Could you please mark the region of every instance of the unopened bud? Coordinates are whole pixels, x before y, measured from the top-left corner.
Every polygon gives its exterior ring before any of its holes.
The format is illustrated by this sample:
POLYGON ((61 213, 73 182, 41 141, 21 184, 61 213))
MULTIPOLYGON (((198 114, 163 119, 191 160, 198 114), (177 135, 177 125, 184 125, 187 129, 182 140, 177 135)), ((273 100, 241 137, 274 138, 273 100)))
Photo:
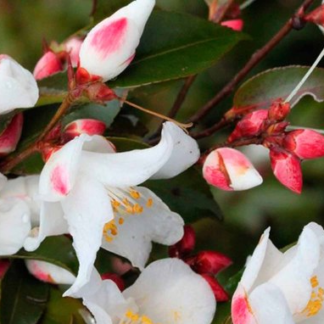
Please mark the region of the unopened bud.
POLYGON ((301 164, 299 158, 293 154, 283 150, 274 147, 270 149, 270 157, 271 165, 273 172, 275 176, 278 180, 280 182, 289 189, 296 193, 300 194, 302 189, 302 183, 303 185, 302 177, 301 164))
POLYGON ((202 274, 206 273, 215 275, 226 268, 232 264, 232 260, 226 256, 218 252, 212 251, 201 251, 195 256, 191 258, 189 263, 193 270, 198 273, 202 274))
POLYGON ((299 130, 295 130, 287 133, 284 139, 283 144, 285 149, 292 152, 296 155, 301 159, 310 159, 319 158, 324 156, 324 136, 315 131, 308 129, 301 129, 299 130))
POLYGON ((201 274, 201 275, 208 283, 214 294, 215 298, 217 302, 225 302, 229 301, 229 295, 225 290, 214 277, 207 274, 201 274))
POLYGON ((244 23, 242 19, 234 19, 232 20, 228 20, 221 22, 221 24, 222 26, 230 28, 235 31, 242 31, 243 29, 244 23))
POLYGON ((62 44, 70 56, 71 62, 73 67, 77 67, 79 63, 79 55, 81 46, 83 42, 82 40, 76 37, 72 37, 62 44))
POLYGON ((304 20, 316 24, 320 27, 323 28, 324 26, 324 4, 323 4, 317 8, 306 15, 304 16, 304 20))
POLYGON ((51 51, 47 51, 39 60, 35 66, 33 74, 36 80, 40 80, 48 77, 63 70, 63 65, 60 59, 57 54, 51 51))
POLYGON ((111 280, 116 284, 120 291, 123 291, 125 288, 125 283, 123 279, 118 275, 113 273, 105 273, 101 275, 101 279, 104 280, 111 280))
POLYGON ((287 117, 290 112, 291 108, 290 107, 290 103, 281 101, 276 101, 272 103, 269 109, 269 118, 271 121, 275 121, 278 122, 283 121, 287 117))
POLYGON ((257 110, 246 115, 243 119, 238 122, 234 130, 231 134, 228 139, 228 142, 231 143, 236 140, 238 139, 254 137, 259 135, 264 129, 265 122, 268 118, 268 111, 266 110, 260 109, 262 110, 257 110))
POLYGON ((155 4, 155 0, 137 0, 122 8, 98 24, 89 32, 82 45, 80 51, 80 66, 88 71, 92 75, 96 75, 102 77, 103 81, 109 80, 120 74, 130 63, 134 57, 136 49, 138 45, 146 23, 152 11, 155 4))
POLYGON ((20 138, 22 130, 23 124, 23 115, 24 114, 20 113, 13 117, 9 124, 0 135, 0 156, 4 156, 15 150, 20 138))
POLYGON ((44 162, 47 162, 52 155, 52 154, 56 152, 62 148, 62 145, 56 145, 54 146, 50 145, 46 145, 41 148, 41 152, 42 158, 44 162))
POLYGON ((50 263, 42 261, 34 260, 26 260, 25 262, 28 270, 33 276, 42 281, 54 284, 72 284, 75 280, 75 276, 70 272, 60 267, 50 263))
POLYGON ((203 166, 203 176, 208 183, 218 188, 229 191, 238 190, 246 190, 262 184, 262 178, 253 166, 251 162, 239 151, 229 148, 221 148, 213 151, 207 156, 203 166))
POLYGON ((93 135, 103 135, 106 129, 106 126, 104 122, 98 120, 92 119, 80 119, 72 122, 67 125, 64 130, 62 135, 65 141, 68 141, 82 134, 93 135))
POLYGON ((184 228, 184 234, 181 240, 175 244, 169 247, 169 256, 171 257, 175 257, 180 258, 187 255, 194 250, 196 239, 195 232, 193 228, 189 225, 185 225, 184 228))
POLYGON ((91 84, 86 88, 86 92, 88 97, 90 100, 95 102, 102 103, 112 100, 116 99, 117 97, 114 91, 112 90, 106 85, 105 84, 100 82, 95 82, 97 83, 91 84))

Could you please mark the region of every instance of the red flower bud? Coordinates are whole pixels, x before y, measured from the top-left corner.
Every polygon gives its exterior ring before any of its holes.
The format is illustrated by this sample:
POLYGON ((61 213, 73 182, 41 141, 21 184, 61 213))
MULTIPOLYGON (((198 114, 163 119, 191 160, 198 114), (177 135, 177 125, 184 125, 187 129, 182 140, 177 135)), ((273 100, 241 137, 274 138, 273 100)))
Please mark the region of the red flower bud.
POLYGON ((170 246, 168 251, 170 257, 175 257, 180 258, 183 256, 187 255, 191 252, 192 252, 195 246, 196 237, 195 236, 195 232, 193 228, 189 225, 185 225, 184 228, 184 234, 181 240, 175 244, 171 246, 170 246))
POLYGON ((22 130, 23 124, 23 115, 24 114, 20 113, 16 115, 12 118, 12 119, 8 125, 0 135, 0 156, 4 156, 15 150, 20 138, 22 130))
POLYGON ((280 100, 281 101, 276 101, 272 103, 269 109, 269 118, 271 121, 275 121, 278 122, 282 121, 287 117, 290 112, 290 103, 284 102, 280 100))
POLYGON ((268 111, 266 110, 260 109, 262 110, 257 110, 246 115, 242 120, 238 122, 234 130, 230 136, 229 135, 228 142, 230 143, 238 139, 257 136, 264 130, 264 124, 268 117, 268 111))
POLYGON ((214 294, 215 298, 217 302, 227 302, 229 299, 229 295, 225 290, 219 283, 215 278, 207 274, 201 274, 201 275, 208 283, 214 294))
POLYGON ((87 95, 91 101, 100 102, 98 103, 103 103, 117 98, 116 93, 103 83, 99 82, 98 82, 88 86, 86 89, 87 95))
POLYGON ((292 154, 286 151, 275 148, 270 148, 270 154, 271 166, 275 176, 282 184, 294 192, 300 194, 302 189, 302 177, 301 164, 299 158, 292 154))
POLYGON ((62 135, 65 141, 68 141, 82 134, 95 135, 101 135, 105 132, 106 126, 104 122, 98 120, 92 119, 80 119, 72 122, 67 125, 64 130, 62 135))
POLYGON ((119 275, 112 273, 104 273, 106 274, 102 274, 101 277, 102 280, 111 280, 116 284, 120 291, 123 291, 125 289, 125 285, 124 281, 119 275))
POLYGON ((63 70, 63 66, 61 61, 58 55, 55 53, 51 51, 47 51, 39 60, 35 66, 33 74, 36 80, 40 80, 44 78, 48 77, 63 70))
POLYGON ((241 19, 234 19, 232 20, 228 20, 221 22, 221 25, 226 27, 230 28, 235 31, 242 31, 244 24, 243 20, 241 19))
POLYGON ((322 27, 324 27, 324 4, 323 4, 317 8, 309 13, 304 17, 304 20, 314 23, 322 27))
POLYGON ((301 159, 312 159, 322 157, 324 156, 324 136, 315 131, 307 129, 301 129, 299 130, 295 130, 287 133, 284 139, 283 144, 285 149, 292 152, 296 155, 301 159))
POLYGON ((206 273, 215 275, 226 268, 232 264, 232 260, 223 254, 215 251, 201 251, 195 256, 190 258, 187 262, 192 268, 196 272, 200 274, 206 273))

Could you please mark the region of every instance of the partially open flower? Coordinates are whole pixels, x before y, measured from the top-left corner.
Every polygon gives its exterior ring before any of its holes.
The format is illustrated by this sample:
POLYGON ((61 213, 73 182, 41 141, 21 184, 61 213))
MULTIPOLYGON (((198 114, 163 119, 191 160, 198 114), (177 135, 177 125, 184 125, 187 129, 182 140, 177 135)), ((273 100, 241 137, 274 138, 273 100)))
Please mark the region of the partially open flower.
POLYGON ((33 76, 29 71, 25 69, 14 60, 6 55, 0 55, 0 114, 7 113, 17 108, 26 108, 33 107, 36 103, 38 99, 39 95, 38 87, 36 81, 33 76))
POLYGON ((262 178, 247 158, 240 152, 234 149, 228 148, 221 148, 213 151, 208 155, 204 163, 203 170, 203 176, 208 183, 220 189, 229 191, 238 190, 244 190, 252 188, 261 184, 262 182, 262 178))
POLYGON ((137 0, 122 8, 98 24, 89 32, 82 45, 80 51, 80 67, 86 69, 91 75, 95 75, 101 77, 105 81, 112 79, 121 73, 131 62, 135 55, 135 51, 138 45, 146 23, 155 4, 155 0, 137 0))

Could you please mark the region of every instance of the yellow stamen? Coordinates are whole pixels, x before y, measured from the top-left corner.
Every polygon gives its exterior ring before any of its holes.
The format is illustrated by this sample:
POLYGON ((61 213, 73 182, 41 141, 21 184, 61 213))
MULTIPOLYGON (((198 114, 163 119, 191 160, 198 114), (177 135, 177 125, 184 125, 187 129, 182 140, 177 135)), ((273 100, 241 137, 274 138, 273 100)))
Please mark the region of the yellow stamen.
POLYGON ((151 198, 150 197, 147 201, 146 206, 149 207, 147 208, 152 207, 153 203, 153 199, 151 198))
POLYGON ((136 199, 140 199, 141 197, 141 195, 138 191, 134 190, 130 190, 130 194, 132 198, 136 199))
POLYGON ((317 314, 322 308, 322 306, 324 298, 324 289, 321 287, 319 287, 319 282, 317 276, 313 276, 310 280, 311 285, 313 289, 312 293, 311 294, 310 299, 307 305, 303 311, 302 313, 304 313, 307 317, 311 317, 317 314))

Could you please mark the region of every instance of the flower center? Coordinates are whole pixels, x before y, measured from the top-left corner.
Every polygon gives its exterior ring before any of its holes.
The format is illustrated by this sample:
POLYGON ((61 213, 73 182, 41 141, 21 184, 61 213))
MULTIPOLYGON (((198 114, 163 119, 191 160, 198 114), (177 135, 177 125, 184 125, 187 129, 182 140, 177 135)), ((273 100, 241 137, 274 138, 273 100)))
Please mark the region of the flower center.
POLYGON ((133 188, 129 188, 126 190, 119 189, 113 188, 115 189, 108 189, 108 194, 111 200, 111 204, 113 209, 114 215, 114 219, 111 221, 105 224, 103 231, 104 238, 108 242, 112 242, 114 238, 118 235, 118 226, 124 225, 125 217, 129 216, 143 213, 144 208, 149 208, 153 206, 153 199, 149 197, 145 197, 138 191, 133 188))
POLYGON ((324 290, 323 288, 319 286, 319 282, 317 276, 313 276, 310 280, 313 289, 311 295, 310 299, 307 305, 303 311, 303 312, 307 317, 311 317, 315 315, 321 310, 324 299, 324 290))
POLYGON ((144 315, 140 315, 137 313, 135 313, 131 310, 127 310, 123 317, 119 322, 119 324, 160 324, 158 323, 154 323, 148 316, 144 315))

